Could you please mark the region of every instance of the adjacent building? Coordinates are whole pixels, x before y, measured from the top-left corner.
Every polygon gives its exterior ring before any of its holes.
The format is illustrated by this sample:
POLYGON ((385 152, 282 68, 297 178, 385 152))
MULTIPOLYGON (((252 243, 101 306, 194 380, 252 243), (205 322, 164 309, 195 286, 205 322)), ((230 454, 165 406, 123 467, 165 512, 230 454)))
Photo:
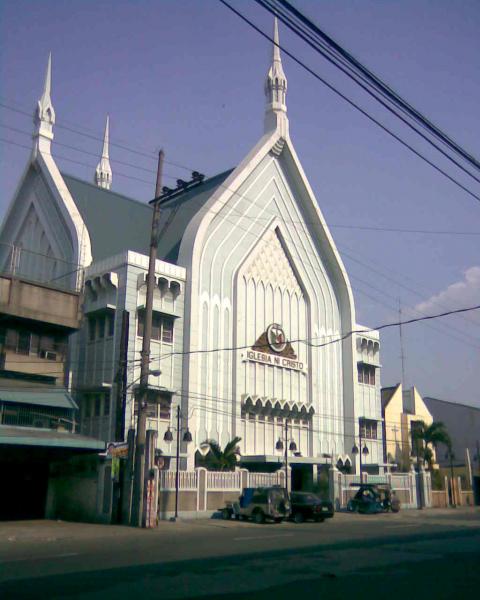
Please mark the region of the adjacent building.
POLYGON ((102 451, 106 445, 99 440, 78 435, 78 407, 68 389, 68 337, 81 327, 81 294, 74 289, 70 290, 55 286, 54 282, 37 283, 25 278, 21 268, 23 261, 36 260, 40 257, 17 246, 13 252, 16 260, 5 265, 0 275, 0 467, 2 474, 2 493, 0 497, 0 519, 41 518, 45 516, 51 464, 79 454, 102 451))

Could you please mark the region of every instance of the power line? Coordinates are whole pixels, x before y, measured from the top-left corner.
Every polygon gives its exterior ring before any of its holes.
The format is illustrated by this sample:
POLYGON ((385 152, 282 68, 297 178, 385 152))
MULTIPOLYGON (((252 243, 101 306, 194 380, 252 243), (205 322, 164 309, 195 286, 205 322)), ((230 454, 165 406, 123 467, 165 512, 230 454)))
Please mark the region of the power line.
MULTIPOLYGON (((397 327, 423 321, 432 320, 455 314, 464 313, 480 309, 480 305, 476 305, 471 307, 456 309, 433 315, 418 317, 399 322, 388 323, 380 325, 374 328, 364 328, 356 330, 352 330, 342 335, 336 339, 318 344, 314 344, 311 340, 314 340, 333 336, 323 336, 308 338, 290 340, 290 343, 303 343, 312 348, 322 348, 345 340, 356 334, 366 334, 371 332, 375 333, 381 330, 393 327, 397 327)), ((177 355, 208 354, 218 352, 225 352, 251 349, 251 344, 238 346, 197 350, 181 351, 175 351, 162 356, 160 354, 160 360, 177 355)))
MULTIPOLYGON (((48 153, 52 158, 63 160, 76 164, 87 167, 90 169, 95 169, 95 165, 91 165, 83 162, 60 155, 55 156, 50 153, 48 153)), ((121 173, 116 173, 118 176, 129 179, 149 185, 150 187, 153 186, 153 182, 147 181, 130 175, 126 175, 121 173)), ((0 142, 9 144, 29 150, 31 150, 31 146, 24 145, 9 139, 3 138, 0 137, 0 142)))
MULTIPOLYGON (((78 128, 74 128, 63 125, 61 121, 60 122, 56 121, 55 126, 70 132, 72 132, 87 138, 102 142, 102 144, 104 140, 102 136, 84 132, 78 128)), ((110 141, 110 145, 152 160, 157 160, 158 156, 154 153, 147 153, 119 143, 110 141)), ((33 117, 31 113, 0 101, 0 106, 7 109, 30 118, 33 117)), ((164 161, 168 164, 190 172, 195 170, 171 161, 164 161)))
MULTIPOLYGON (((312 31, 324 42, 323 47, 326 48, 336 56, 341 58, 345 64, 354 69, 356 73, 361 75, 363 79, 368 81, 385 96, 413 118, 429 131, 437 138, 477 169, 480 169, 480 162, 435 125, 377 76, 350 53, 343 48, 329 36, 318 27, 312 20, 308 18, 286 0, 275 0, 280 4, 310 30, 312 31)), ((258 2, 264 4, 264 0, 255 0, 258 2)), ((274 4, 275 2, 270 1, 270 4, 274 4)))
POLYGON ((431 140, 374 93, 370 87, 380 91, 381 95, 396 106, 403 112, 418 122, 457 153, 461 153, 462 158, 473 164, 476 168, 480 168, 480 164, 472 156, 468 154, 422 116, 420 120, 418 113, 382 82, 381 85, 372 85, 372 81, 379 82, 379 80, 364 68, 360 75, 353 69, 348 61, 340 59, 328 46, 314 38, 310 32, 311 30, 320 35, 324 35, 312 21, 308 20, 304 15, 295 9, 288 2, 278 1, 287 6, 287 10, 294 12, 301 22, 301 27, 286 13, 281 11, 275 4, 275 0, 254 0, 273 15, 278 16, 285 25, 300 37, 312 48, 344 73, 387 110, 394 115, 423 139, 464 172, 480 184, 480 179, 474 175, 431 140), (365 70, 371 75, 367 78, 364 74, 365 70), (365 81, 366 85, 362 84, 359 80, 365 81), (307 22, 307 27, 303 24, 307 22))
MULTIPOLYGON (((240 197, 245 199, 249 204, 254 205, 254 202, 248 198, 244 195, 226 186, 223 186, 225 189, 230 191, 234 194, 240 197)), ((240 229, 246 232, 247 234, 254 235, 253 232, 241 227, 238 222, 234 222, 235 226, 240 229)), ((233 207, 229 207, 240 215, 242 218, 246 218, 255 219, 252 217, 250 217, 239 211, 233 207)), ((211 212, 212 214, 216 215, 220 213, 221 209, 216 212, 210 209, 210 210, 201 207, 198 211, 204 210, 207 214, 207 212, 211 212)), ((281 220, 286 223, 290 222, 299 224, 304 225, 305 223, 300 221, 296 222, 286 220, 281 217, 281 220)), ((54 279, 59 279, 63 278, 69 274, 63 274, 54 279)), ((26 147, 11 141, 6 142, 23 147, 26 147)), ((82 267, 79 267, 70 273, 78 272, 77 271, 82 269, 82 267)), ((79 164, 85 164, 78 161, 73 161, 71 162, 76 162, 79 164)), ((314 256, 314 254, 306 250, 307 253, 314 256)), ((222 206, 222 208, 227 205, 226 201, 222 206)), ((59 157, 68 160, 72 160, 65 157, 59 157)), ((0 137, 0 141, 6 141, 1 138, 0 137)), ((262 239, 263 243, 269 243, 263 240, 262 239)), ((47 283, 50 283, 54 280, 51 280, 47 283)), ((125 175, 124 175, 124 177, 130 177, 125 175)), ((297 258, 301 258, 298 256, 297 254, 297 258)), ((272 212, 272 217, 274 214, 272 212)), ((136 179, 138 178, 133 178, 136 179)), ((142 181, 144 180, 139 180, 142 181)), ((359 262, 361 261, 356 261, 359 262)), ((463 331, 462 334, 463 336, 463 331)))
MULTIPOLYGON (((368 119, 375 124, 418 157, 429 165, 469 195, 480 203, 480 196, 473 192, 433 162, 396 134, 352 100, 329 83, 315 71, 309 67, 292 53, 287 50, 279 43, 279 48, 297 64, 309 73, 316 79, 322 83, 335 94, 357 110, 368 119)), ((272 43, 275 43, 273 39, 249 19, 224 0, 218 0, 261 35, 272 43)))
MULTIPOLYGON (((480 236, 480 232, 472 231, 439 230, 417 229, 409 229, 394 227, 386 227, 344 224, 330 224, 328 228, 337 229, 348 229, 385 232, 432 235, 480 236)), ((109 159, 112 163, 136 169, 153 174, 157 173, 153 170, 137 165, 112 158, 109 159)), ((70 145, 62 143, 56 140, 53 144, 98 158, 99 154, 70 145)), ((2 124, 0 124, 2 128, 31 137, 31 133, 23 130, 2 124)), ((299 221, 282 218, 282 222, 296 224, 313 224, 309 220, 299 221)), ((258 221, 270 221, 270 217, 251 217, 244 215, 245 218, 258 221)), ((1 138, 1 141, 15 145, 23 148, 30 149, 30 147, 18 143, 1 138)), ((245 196, 223 184, 219 186, 235 194, 245 198, 245 196)), ((114 174, 122 177, 133 178, 116 170, 114 174)), ((94 169, 94 166, 78 161, 78 164, 94 169)), ((173 180, 178 178, 173 175, 165 174, 165 176, 173 180)), ((63 156, 55 156, 58 158, 66 160, 72 160, 63 156)), ((136 179, 144 183, 151 183, 144 180, 136 179)), ((205 212, 213 212, 211 209, 205 212)))

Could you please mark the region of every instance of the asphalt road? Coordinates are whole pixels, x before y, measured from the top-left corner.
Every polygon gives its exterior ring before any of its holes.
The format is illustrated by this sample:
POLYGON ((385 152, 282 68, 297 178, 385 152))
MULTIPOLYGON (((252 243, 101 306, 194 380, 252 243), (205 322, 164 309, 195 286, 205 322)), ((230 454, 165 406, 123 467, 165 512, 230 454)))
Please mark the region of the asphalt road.
POLYGON ((138 530, 125 527, 42 521, 11 523, 0 523, 0 598, 43 598, 114 599, 143 597, 180 598, 284 599, 295 600, 315 598, 328 594, 328 598, 370 598, 375 597, 402 598, 434 595, 435 600, 446 598, 474 598, 480 588, 480 509, 405 511, 398 514, 364 515, 337 514, 334 519, 321 524, 309 523, 298 525, 291 523, 257 525, 236 521, 205 520, 162 523, 157 530, 138 530))

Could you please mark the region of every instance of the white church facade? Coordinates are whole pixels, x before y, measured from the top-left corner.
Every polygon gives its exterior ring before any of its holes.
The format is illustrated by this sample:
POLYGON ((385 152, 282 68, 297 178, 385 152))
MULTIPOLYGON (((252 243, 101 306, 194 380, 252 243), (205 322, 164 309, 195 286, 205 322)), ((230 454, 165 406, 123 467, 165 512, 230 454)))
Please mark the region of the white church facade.
MULTIPOLYGON (((321 465, 335 464, 358 471, 358 455, 351 453, 354 446, 368 447, 361 462, 373 471, 383 468, 378 332, 356 325, 354 297, 345 267, 290 139, 286 102, 287 85, 278 45, 274 45, 272 63, 266 78, 266 108, 264 135, 235 169, 163 194, 154 303, 148 427, 158 430, 158 448, 167 459, 175 453, 174 444, 163 441, 166 430, 175 427, 176 406, 181 406, 182 425, 192 433, 193 443, 181 445, 182 466, 192 468, 203 441, 215 438, 222 446, 238 435, 241 463, 251 470, 274 470, 280 467, 284 452, 279 450, 279 440, 286 446, 292 468, 312 474, 321 465)), ((51 62, 49 58, 44 91, 35 111, 35 128, 32 155, 10 205, 0 233, 0 268, 15 270, 18 276, 84 290, 84 328, 71 340, 71 390, 81 408, 82 432, 110 441, 123 440, 135 423, 135 391, 139 378, 148 255, 152 210, 149 204, 138 202, 111 190, 113 175, 109 159, 109 124, 107 119, 102 156, 91 184, 59 170, 51 153, 55 115, 51 98, 51 62)))

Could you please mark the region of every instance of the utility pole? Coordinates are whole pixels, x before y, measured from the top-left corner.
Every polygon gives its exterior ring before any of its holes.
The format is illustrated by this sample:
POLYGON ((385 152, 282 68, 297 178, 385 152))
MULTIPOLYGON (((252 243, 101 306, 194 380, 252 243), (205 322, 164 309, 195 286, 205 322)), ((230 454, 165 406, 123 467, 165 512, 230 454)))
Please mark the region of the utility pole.
POLYGON ((288 445, 287 447, 288 441, 288 421, 286 417, 285 422, 285 485, 287 497, 288 499, 288 445))
MULTIPOLYGON (((150 351, 152 327, 153 295, 155 284, 155 266, 157 257, 158 235, 160 212, 160 201, 154 201, 151 233, 146 295, 146 301, 144 319, 144 326, 141 357, 141 371, 139 387, 136 394, 137 408, 137 422, 135 456, 131 525, 141 527, 145 525, 144 503, 146 490, 144 473, 145 467, 146 424, 147 416, 148 392, 148 381, 150 366, 150 351)), ((164 157, 164 151, 160 150, 158 160, 158 167, 155 194, 155 198, 160 197, 164 157)))

